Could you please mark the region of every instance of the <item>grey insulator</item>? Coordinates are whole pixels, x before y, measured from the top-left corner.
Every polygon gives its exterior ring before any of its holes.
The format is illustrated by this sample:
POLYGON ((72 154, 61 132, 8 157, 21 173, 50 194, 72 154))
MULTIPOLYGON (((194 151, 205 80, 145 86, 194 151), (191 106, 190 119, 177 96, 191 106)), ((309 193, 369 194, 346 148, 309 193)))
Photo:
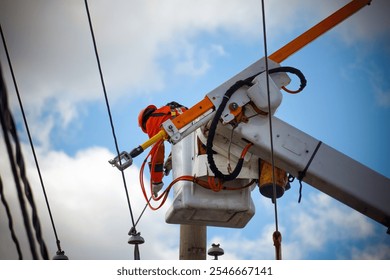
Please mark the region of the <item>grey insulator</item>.
POLYGON ((224 255, 224 251, 221 247, 220 249, 220 244, 215 244, 213 243, 211 248, 208 251, 208 255, 213 256, 214 256, 214 260, 218 260, 218 256, 220 256, 224 255))
POLYGON ((55 257, 54 255, 53 260, 68 260, 70 259, 66 256, 64 251, 57 251, 55 257))
POLYGON ((138 244, 143 244, 145 242, 143 237, 140 236, 140 233, 133 233, 135 234, 131 234, 130 239, 129 237, 128 243, 133 245, 138 244))

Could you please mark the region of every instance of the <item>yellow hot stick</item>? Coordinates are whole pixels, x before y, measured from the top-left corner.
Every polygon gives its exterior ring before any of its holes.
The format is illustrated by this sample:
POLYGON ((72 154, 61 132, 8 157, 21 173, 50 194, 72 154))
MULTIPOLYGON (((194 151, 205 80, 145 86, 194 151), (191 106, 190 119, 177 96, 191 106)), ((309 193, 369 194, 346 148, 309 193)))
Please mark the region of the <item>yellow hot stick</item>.
POLYGON ((160 140, 164 140, 167 139, 167 134, 164 129, 161 129, 158 133, 142 144, 140 145, 142 148, 144 150, 151 146, 160 140))

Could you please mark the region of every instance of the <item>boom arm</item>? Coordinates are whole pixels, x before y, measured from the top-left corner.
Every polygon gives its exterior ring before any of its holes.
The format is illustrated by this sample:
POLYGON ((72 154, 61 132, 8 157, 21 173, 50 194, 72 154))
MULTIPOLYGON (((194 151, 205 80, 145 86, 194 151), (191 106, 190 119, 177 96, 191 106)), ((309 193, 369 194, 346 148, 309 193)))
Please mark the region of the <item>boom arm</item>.
MULTIPOLYGON (((274 116, 272 120, 273 136, 273 148, 276 166, 299 178, 304 170, 306 171, 303 181, 389 228, 390 224, 390 179, 365 166, 274 116)), ((250 119, 248 123, 241 123, 234 131, 232 142, 238 145, 244 141, 254 143, 249 152, 257 157, 270 162, 271 141, 270 140, 268 118, 260 115, 250 119)), ((218 104, 224 95, 228 87, 236 81, 262 71, 264 66, 264 60, 260 60, 208 94, 206 98, 218 104)), ((226 107, 230 107, 232 103, 238 104, 247 102, 248 98, 246 89, 236 92, 226 107)), ((218 125, 217 134, 228 137, 232 131, 230 126, 218 125)), ((283 76, 273 77, 279 88, 287 82, 283 76)), ((209 120, 214 115, 211 113, 203 118, 209 120)), ((191 126, 187 129, 192 131, 197 126, 191 126)), ((177 142, 181 138, 176 136, 177 142)), ((272 61, 270 65, 276 66, 272 61)))
MULTIPOLYGON (((374 171, 275 117, 272 117, 274 152, 276 166, 303 180, 307 183, 378 222, 390 228, 390 179, 374 171)), ((130 165, 133 157, 137 156, 150 146, 162 139, 168 139, 173 143, 177 143, 213 118, 216 109, 221 103, 227 90, 237 81, 256 75, 265 70, 263 58, 247 68, 205 96, 205 98, 175 119, 166 121, 158 134, 133 150, 129 154, 125 152, 109 162, 122 170, 130 165)), ((372 1, 368 0, 354 0, 270 56, 270 68, 278 67, 279 63, 372 1)), ((250 152, 257 157, 269 161, 271 147, 270 146, 268 117, 258 116, 245 123, 241 123, 234 131, 233 142, 239 143, 243 140, 253 143, 250 152)), ((237 116, 234 107, 242 108, 252 101, 249 93, 244 90, 238 90, 226 108, 230 108, 223 117, 225 122, 237 116)), ((274 80, 277 87, 281 87, 289 83, 289 79, 279 74, 274 74, 270 80, 274 80)), ((231 128, 219 125, 217 133, 224 135, 230 135, 231 128)))
MULTIPOLYGON (((386 177, 376 172, 303 132, 275 117, 272 120, 273 136, 274 134, 273 144, 275 160, 275 165, 296 177, 300 176, 301 172, 307 169, 303 181, 367 216, 384 225, 389 228, 390 224, 390 180, 386 177)), ((257 118, 245 125, 242 125, 238 136, 255 144, 250 151, 262 159, 270 161, 270 148, 269 127, 268 120, 264 118, 257 118)))

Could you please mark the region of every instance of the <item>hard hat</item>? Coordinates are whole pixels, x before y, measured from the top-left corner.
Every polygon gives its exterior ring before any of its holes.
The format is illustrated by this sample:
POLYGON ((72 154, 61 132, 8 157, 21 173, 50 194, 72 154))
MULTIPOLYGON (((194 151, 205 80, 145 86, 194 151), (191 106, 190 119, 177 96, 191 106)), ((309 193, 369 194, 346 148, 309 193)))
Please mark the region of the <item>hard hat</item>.
POLYGON ((145 134, 146 132, 147 134, 146 127, 146 122, 149 117, 157 108, 155 105, 150 105, 140 111, 138 118, 138 123, 141 128, 145 134))

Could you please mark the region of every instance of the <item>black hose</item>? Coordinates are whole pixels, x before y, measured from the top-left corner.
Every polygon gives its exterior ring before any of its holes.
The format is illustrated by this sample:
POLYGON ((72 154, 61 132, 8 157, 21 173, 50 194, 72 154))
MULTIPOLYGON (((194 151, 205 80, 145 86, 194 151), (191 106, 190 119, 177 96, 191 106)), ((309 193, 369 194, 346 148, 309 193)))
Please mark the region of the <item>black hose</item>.
POLYGON ((224 181, 230 181, 235 179, 241 171, 243 163, 243 158, 240 158, 235 168, 231 174, 226 175, 219 171, 219 170, 215 163, 213 155, 213 142, 215 135, 216 130, 219 120, 226 105, 231 96, 240 88, 245 85, 252 86, 252 83, 246 80, 239 80, 231 87, 227 91, 224 96, 222 101, 217 110, 210 126, 206 146, 206 150, 209 167, 214 174, 216 178, 220 178, 224 181))
MULTIPOLYGON (((239 89, 244 86, 249 86, 249 87, 253 85, 252 81, 255 77, 264 72, 264 70, 244 80, 239 80, 228 89, 225 94, 221 103, 218 107, 211 124, 209 130, 206 145, 206 151, 208 163, 211 170, 214 173, 215 177, 220 179, 224 181, 230 181, 236 179, 240 172, 242 168, 244 159, 240 158, 235 168, 232 173, 228 174, 223 174, 218 168, 214 160, 213 151, 213 142, 215 135, 217 126, 228 101, 235 92, 239 89)), ((280 67, 271 69, 267 72, 270 74, 282 72, 287 72, 292 73, 296 75, 300 78, 301 83, 300 87, 297 92, 303 90, 307 82, 304 76, 301 71, 295 68, 291 67, 280 67)))

